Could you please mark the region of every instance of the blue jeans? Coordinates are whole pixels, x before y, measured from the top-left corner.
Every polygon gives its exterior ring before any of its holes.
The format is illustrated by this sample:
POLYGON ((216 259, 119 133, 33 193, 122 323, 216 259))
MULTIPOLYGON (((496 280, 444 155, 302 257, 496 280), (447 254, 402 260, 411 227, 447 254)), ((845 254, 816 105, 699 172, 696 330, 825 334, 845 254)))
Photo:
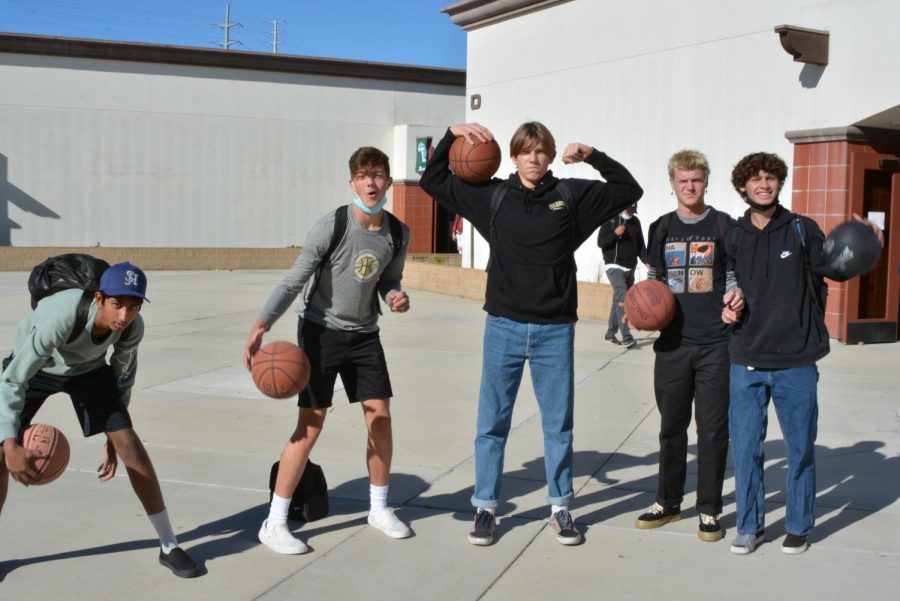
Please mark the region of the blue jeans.
POLYGON ((763 530, 765 521, 764 446, 766 434, 768 401, 772 399, 783 435, 787 454, 786 517, 785 528, 788 533, 805 536, 813 529, 815 518, 815 447, 818 414, 817 397, 818 370, 815 365, 783 369, 753 369, 733 363, 730 369, 730 400, 729 423, 736 484, 737 528, 739 534, 752 534, 763 530))
POLYGON ((505 447, 510 429, 513 410, 526 359, 529 363, 533 386, 540 410, 544 441, 544 459, 548 488, 547 503, 567 506, 573 497, 572 478, 574 390, 574 324, 544 324, 522 323, 488 314, 484 333, 483 366, 476 430, 475 451, 476 482, 471 502, 477 508, 495 509, 499 502, 505 447))

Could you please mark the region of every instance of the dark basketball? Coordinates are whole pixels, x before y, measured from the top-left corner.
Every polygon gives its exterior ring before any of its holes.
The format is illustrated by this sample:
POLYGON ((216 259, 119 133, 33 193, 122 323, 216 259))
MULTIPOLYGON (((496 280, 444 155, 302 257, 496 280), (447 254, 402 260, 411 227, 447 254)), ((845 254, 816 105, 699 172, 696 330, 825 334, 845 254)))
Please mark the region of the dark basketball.
POLYGON ((881 251, 881 245, 875 233, 869 225, 856 221, 847 221, 835 227, 826 239, 823 247, 828 265, 838 274, 847 279, 865 274, 873 270, 878 263, 881 251))
POLYGON ((26 450, 34 451, 35 457, 33 463, 39 474, 39 479, 34 484, 41 485, 50 483, 62 475, 69 461, 70 451, 69 443, 63 433, 56 428, 46 424, 34 424, 25 430, 22 437, 22 444, 26 450))
POLYGON ((449 153, 449 161, 450 167, 454 174, 465 182, 474 184, 488 182, 497 171, 501 162, 501 149, 494 139, 488 142, 481 142, 474 138, 475 144, 470 144, 463 135, 455 139, 451 146, 449 153))
POLYGON ((626 294, 624 305, 625 314, 630 326, 644 331, 660 330, 666 327, 674 317, 676 309, 676 302, 674 296, 669 288, 665 283, 655 280, 644 280, 631 287, 626 294))
POLYGON ((266 395, 273 398, 287 398, 297 394, 308 384, 310 373, 310 367, 308 359, 304 352, 297 346, 287 341, 276 341, 261 347, 254 356, 251 371, 254 382, 258 389, 266 395))

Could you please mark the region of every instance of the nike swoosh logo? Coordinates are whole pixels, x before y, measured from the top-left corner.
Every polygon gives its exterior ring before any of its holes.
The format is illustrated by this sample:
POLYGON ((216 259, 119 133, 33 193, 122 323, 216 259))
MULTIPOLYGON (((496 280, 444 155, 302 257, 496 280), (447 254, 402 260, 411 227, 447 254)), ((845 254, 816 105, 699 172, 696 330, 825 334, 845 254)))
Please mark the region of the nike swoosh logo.
POLYGON ((793 253, 790 251, 782 251, 780 258, 783 259, 788 257, 793 253))

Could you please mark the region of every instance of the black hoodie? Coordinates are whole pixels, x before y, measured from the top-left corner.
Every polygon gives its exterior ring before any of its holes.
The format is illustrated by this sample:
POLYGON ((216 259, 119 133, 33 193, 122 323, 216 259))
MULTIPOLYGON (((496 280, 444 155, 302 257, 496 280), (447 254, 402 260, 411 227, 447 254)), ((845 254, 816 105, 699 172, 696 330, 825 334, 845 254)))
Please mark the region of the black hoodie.
MULTIPOLYGON (((737 226, 730 230, 726 251, 734 260, 736 277, 746 303, 742 319, 735 329, 729 348, 732 363, 766 369, 793 368, 812 364, 829 353, 829 338, 823 315, 816 306, 805 273, 803 244, 794 219, 797 215, 778 205, 770 222, 760 230, 750 220, 750 208, 737 222, 737 226)), ((843 279, 827 267, 823 249, 824 235, 815 221, 800 215, 803 224, 811 271, 815 274, 837 280, 843 279)))
POLYGON ((524 323, 568 323, 577 320, 577 288, 574 252, 601 224, 641 197, 643 191, 625 167, 595 149, 586 162, 599 171, 606 180, 565 179, 573 197, 571 204, 561 203, 561 194, 555 189, 559 181, 549 170, 535 190, 524 187, 517 173, 511 174, 506 182, 496 178, 483 185, 470 185, 456 178, 449 169, 448 153, 455 136, 449 130, 434 150, 420 181, 421 188, 451 212, 462 215, 490 242, 491 258, 484 308, 488 313, 524 323), (494 219, 494 237, 490 237, 490 204, 494 190, 502 184, 511 187, 494 219))
POLYGON ((630 269, 636 269, 638 259, 647 263, 647 251, 640 221, 636 215, 632 215, 630 219, 626 220, 620 214, 601 225, 598 235, 597 244, 602 250, 603 259, 605 264, 613 264, 630 269), (625 230, 622 236, 617 236, 614 231, 619 225, 625 225, 625 230))

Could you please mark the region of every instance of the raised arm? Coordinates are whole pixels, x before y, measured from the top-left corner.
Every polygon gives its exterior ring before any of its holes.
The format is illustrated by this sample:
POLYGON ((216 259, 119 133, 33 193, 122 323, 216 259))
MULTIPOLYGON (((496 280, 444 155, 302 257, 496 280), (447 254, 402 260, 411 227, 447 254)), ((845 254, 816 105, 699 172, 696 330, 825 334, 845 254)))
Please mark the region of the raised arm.
POLYGON ((468 184, 454 176, 449 167, 449 150, 456 137, 462 135, 472 139, 487 140, 494 139, 490 131, 478 124, 452 125, 435 148, 420 179, 420 186, 433 198, 452 213, 461 215, 475 226, 484 237, 488 234, 490 214, 490 199, 493 189, 500 183, 495 180, 481 185, 468 184))

